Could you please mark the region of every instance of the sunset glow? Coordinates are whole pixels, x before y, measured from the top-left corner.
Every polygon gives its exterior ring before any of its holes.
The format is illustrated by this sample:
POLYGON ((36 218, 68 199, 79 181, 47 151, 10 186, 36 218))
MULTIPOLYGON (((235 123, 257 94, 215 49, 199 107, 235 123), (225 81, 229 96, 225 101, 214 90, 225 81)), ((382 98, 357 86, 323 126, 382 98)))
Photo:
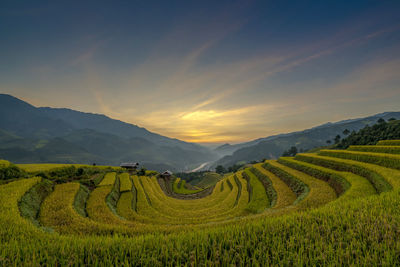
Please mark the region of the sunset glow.
POLYGON ((66 107, 87 112, 102 113, 114 118, 138 125, 160 134, 188 141, 210 143, 240 142, 279 133, 305 129, 325 122, 369 115, 385 111, 400 110, 400 34, 399 3, 395 1, 380 1, 368 3, 364 1, 341 2, 284 5, 267 3, 263 1, 239 1, 234 3, 196 3, 166 4, 147 9, 146 4, 133 2, 124 7, 104 3, 93 5, 86 3, 77 8, 72 5, 57 4, 29 7, 10 2, 0 9, 0 25, 4 25, 0 45, 0 56, 3 67, 0 71, 0 92, 14 95, 39 106, 66 107))

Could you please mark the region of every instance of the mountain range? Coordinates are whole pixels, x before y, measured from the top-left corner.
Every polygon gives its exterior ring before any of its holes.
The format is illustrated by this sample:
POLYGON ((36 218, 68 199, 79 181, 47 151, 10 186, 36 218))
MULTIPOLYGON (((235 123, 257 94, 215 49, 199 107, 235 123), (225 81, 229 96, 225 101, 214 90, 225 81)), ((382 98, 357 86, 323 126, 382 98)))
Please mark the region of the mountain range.
POLYGON ((265 158, 270 159, 278 158, 286 150, 292 146, 296 146, 298 150, 308 150, 317 147, 327 145, 326 141, 329 140, 333 143, 333 139, 338 135, 344 136, 343 131, 346 129, 350 131, 356 131, 368 125, 375 124, 381 118, 387 120, 391 118, 400 119, 400 112, 386 112, 362 118, 350 119, 332 123, 331 122, 305 130, 296 132, 271 136, 264 138, 260 138, 249 142, 233 145, 225 144, 215 149, 215 152, 223 157, 207 167, 208 168, 220 165, 227 167, 242 162, 248 162, 265 158))
POLYGON ((126 161, 138 161, 148 169, 163 170, 167 169, 176 170, 186 170, 196 167, 204 162, 217 159, 217 155, 209 149, 199 145, 182 141, 156 134, 135 125, 112 119, 104 115, 81 112, 63 108, 35 107, 10 95, 0 94, 0 158, 4 158, 17 163, 37 163, 41 162, 62 163, 76 163, 117 165, 126 161))
POLYGON ((203 165, 201 170, 213 168, 219 164, 227 167, 240 162, 248 162, 265 158, 277 158, 286 150, 292 146, 305 150, 325 145, 327 140, 331 140, 346 129, 350 131, 361 129, 366 125, 375 123, 380 118, 388 119, 393 117, 400 120, 400 112, 387 112, 363 118, 346 120, 333 123, 327 123, 307 130, 271 136, 233 145, 225 144, 214 149, 208 148, 197 144, 163 136, 149 131, 141 127, 110 118, 104 115, 83 112, 62 108, 36 107, 10 95, 0 93, 0 158, 6 159, 16 163, 74 163, 106 165, 118 165, 122 162, 135 161, 149 169, 161 171, 168 169, 174 171, 188 171, 203 165))

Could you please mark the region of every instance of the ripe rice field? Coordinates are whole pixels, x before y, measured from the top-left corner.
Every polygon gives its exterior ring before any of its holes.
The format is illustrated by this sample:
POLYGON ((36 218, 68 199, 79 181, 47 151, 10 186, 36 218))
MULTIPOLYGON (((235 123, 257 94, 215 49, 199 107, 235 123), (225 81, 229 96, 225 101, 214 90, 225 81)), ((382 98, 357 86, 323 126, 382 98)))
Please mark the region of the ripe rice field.
MULTIPOLYGON (((185 181, 178 178, 170 181, 174 196, 167 193, 160 183, 157 172, 146 172, 146 176, 131 175, 118 169, 112 169, 102 176, 100 182, 90 186, 78 181, 52 181, 39 177, 15 179, 0 185, 0 266, 77 266, 82 265, 111 266, 229 266, 298 266, 345 265, 368 266, 400 266, 400 160, 398 150, 399 140, 380 142, 375 146, 358 146, 343 150, 322 150, 317 153, 306 153, 258 163, 240 170, 219 180, 208 195, 190 198, 200 191, 185 188, 185 181)), ((25 167, 32 172, 52 168, 33 164, 25 167)), ((0 168, 8 166, 7 162, 0 161, 0 168)))
MULTIPOLYGON (((73 166, 77 168, 82 167, 93 167, 92 165, 78 164, 63 164, 53 163, 49 163, 47 164, 16 164, 18 167, 28 172, 34 172, 51 170, 60 168, 73 166)), ((120 167, 100 166, 96 166, 96 168, 104 169, 107 168, 111 168, 115 170, 121 170, 121 168, 120 167)))

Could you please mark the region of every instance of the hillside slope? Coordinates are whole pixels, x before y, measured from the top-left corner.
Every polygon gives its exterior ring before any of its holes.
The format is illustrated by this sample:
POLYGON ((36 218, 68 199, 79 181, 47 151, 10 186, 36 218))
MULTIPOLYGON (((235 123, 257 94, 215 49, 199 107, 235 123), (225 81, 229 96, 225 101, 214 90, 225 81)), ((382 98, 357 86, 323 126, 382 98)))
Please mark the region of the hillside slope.
POLYGON ((42 162, 65 163, 83 163, 88 164, 95 163, 100 164, 117 165, 124 161, 137 161, 149 168, 161 171, 165 169, 178 170, 187 170, 211 159, 216 160, 216 155, 206 148, 199 145, 170 138, 153 133, 143 128, 117 120, 112 119, 104 115, 80 112, 68 109, 37 108, 21 100, 9 95, 0 94, 0 157, 19 163, 37 163, 42 162))
POLYGON ((282 155, 283 152, 293 146, 295 146, 299 149, 307 150, 312 148, 326 145, 326 140, 333 140, 337 134, 343 136, 343 131, 346 129, 350 131, 356 131, 368 125, 371 125, 377 123, 378 119, 382 118, 386 120, 393 118, 400 119, 400 112, 386 112, 363 118, 347 120, 334 123, 328 123, 309 129, 302 131, 272 136, 266 138, 262 138, 249 142, 230 146, 226 145, 216 149, 217 153, 222 154, 230 152, 234 154, 227 155, 215 162, 212 166, 222 165, 226 167, 230 166, 242 161, 249 162, 255 160, 260 160, 264 158, 269 159, 277 158, 282 155))
MULTIPOLYGON (((195 265, 285 266, 289 265, 397 266, 399 253, 400 197, 400 140, 383 140, 374 145, 356 146, 363 151, 355 151, 353 146, 346 150, 322 150, 317 153, 305 153, 249 165, 245 168, 220 178, 205 195, 199 196, 185 188, 185 182, 180 179, 161 178, 154 172, 148 172, 146 176, 130 175, 119 168, 77 165, 73 166, 30 166, 24 171, 10 173, 11 169, 18 171, 18 167, 7 161, 0 162, 0 258, 1 266, 36 266, 45 262, 51 265, 95 265, 100 262, 106 265, 121 265, 128 263, 157 266, 190 264, 195 265), (183 199, 166 193, 168 185, 190 197, 183 199)), ((201 173, 189 173, 187 178, 192 178, 201 173)))

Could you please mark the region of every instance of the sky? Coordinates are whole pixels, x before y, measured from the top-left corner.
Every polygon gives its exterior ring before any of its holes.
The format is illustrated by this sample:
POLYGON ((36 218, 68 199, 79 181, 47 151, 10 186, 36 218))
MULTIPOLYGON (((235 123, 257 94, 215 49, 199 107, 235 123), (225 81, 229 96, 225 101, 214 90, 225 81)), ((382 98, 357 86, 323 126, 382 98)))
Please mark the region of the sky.
POLYGON ((86 112, 99 113, 146 128, 153 132, 187 141, 206 144, 243 142, 275 134, 301 130, 331 121, 362 117, 386 111, 400 111, 400 1, 319 1, 64 1, 5 1, 0 2, 0 93, 11 94, 36 106, 64 107, 86 112))

